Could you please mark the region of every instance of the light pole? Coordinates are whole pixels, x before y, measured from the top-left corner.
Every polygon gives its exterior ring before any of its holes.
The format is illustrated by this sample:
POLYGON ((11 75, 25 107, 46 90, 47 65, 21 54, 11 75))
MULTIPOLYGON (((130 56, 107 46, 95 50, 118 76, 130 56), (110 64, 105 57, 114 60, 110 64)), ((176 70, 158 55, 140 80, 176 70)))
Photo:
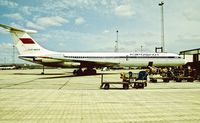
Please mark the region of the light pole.
POLYGON ((163 12, 164 14, 164 9, 163 8, 164 2, 162 1, 158 4, 161 8, 161 40, 162 52, 165 52, 165 48, 164 35, 164 16, 163 12))
POLYGON ((6 63, 6 57, 4 57, 4 63, 6 66, 7 61, 6 63))
POLYGON ((141 44, 141 54, 143 51, 143 46, 141 44))
POLYGON ((13 42, 13 66, 15 63, 15 46, 13 42))
POLYGON ((115 46, 115 52, 118 52, 118 33, 119 31, 117 29, 116 34, 117 38, 116 36, 115 46))

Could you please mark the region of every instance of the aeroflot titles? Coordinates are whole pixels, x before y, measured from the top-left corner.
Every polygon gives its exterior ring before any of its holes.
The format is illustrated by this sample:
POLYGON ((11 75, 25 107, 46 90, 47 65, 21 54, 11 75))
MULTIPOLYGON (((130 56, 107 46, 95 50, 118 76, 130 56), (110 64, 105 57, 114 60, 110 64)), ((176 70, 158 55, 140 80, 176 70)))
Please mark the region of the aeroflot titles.
POLYGON ((138 53, 136 54, 131 54, 129 55, 142 56, 159 56, 159 54, 153 54, 155 53, 149 54, 144 54, 140 53, 142 54, 138 53))

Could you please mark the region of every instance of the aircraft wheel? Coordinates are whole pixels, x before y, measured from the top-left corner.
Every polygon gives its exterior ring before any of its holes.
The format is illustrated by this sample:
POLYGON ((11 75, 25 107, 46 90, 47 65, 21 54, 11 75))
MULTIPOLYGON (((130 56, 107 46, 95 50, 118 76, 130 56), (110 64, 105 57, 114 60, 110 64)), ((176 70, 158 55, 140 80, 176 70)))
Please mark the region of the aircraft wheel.
POLYGON ((91 73, 94 74, 96 74, 96 70, 92 69, 91 73))
POLYGON ((74 70, 73 73, 73 75, 77 75, 77 70, 74 70))
POLYGON ((84 72, 80 69, 77 70, 77 75, 82 75, 83 73, 84 72))
POLYGON ((96 70, 92 69, 86 69, 85 71, 84 69, 84 74, 87 75, 95 75, 96 74, 96 70))
POLYGON ((73 75, 82 75, 83 73, 82 69, 77 69, 79 70, 74 70, 73 73, 73 75))
POLYGON ((88 69, 85 69, 83 73, 86 75, 90 74, 89 73, 88 69))

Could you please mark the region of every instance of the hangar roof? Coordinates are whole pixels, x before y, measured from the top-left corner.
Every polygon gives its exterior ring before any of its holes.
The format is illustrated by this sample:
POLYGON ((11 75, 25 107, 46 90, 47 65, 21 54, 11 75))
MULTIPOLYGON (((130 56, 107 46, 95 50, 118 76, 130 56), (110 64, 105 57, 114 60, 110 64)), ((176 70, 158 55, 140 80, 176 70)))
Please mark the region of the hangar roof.
POLYGON ((200 54, 200 48, 196 48, 198 49, 194 49, 182 51, 181 50, 179 54, 182 55, 187 55, 200 54))

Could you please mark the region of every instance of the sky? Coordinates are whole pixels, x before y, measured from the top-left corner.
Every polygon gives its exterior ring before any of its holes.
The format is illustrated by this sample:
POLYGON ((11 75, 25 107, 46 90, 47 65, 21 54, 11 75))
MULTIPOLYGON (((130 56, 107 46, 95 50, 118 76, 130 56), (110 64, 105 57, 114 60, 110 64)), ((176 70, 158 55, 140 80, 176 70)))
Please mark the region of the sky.
MULTIPOLYGON (((29 0, 0 0, 0 23, 20 28, 27 29, 37 30, 38 34, 31 35, 38 43, 49 50, 60 51, 96 51, 94 52, 103 51, 114 51, 116 36, 116 30, 120 31, 118 34, 119 50, 121 52, 140 52, 142 47, 142 52, 154 52, 155 47, 160 47, 161 43, 161 8, 157 5, 162 0, 35 0, 30 2, 29 0)), ((181 51, 189 49, 199 48, 200 36, 199 31, 200 33, 200 0, 164 0, 164 27, 166 52, 178 53, 181 51)), ((13 41, 9 33, 2 29, 0 29, 0 63, 13 63, 13 45, 13 41)), ((15 62, 23 62, 17 58, 17 52, 15 55, 15 62)))

